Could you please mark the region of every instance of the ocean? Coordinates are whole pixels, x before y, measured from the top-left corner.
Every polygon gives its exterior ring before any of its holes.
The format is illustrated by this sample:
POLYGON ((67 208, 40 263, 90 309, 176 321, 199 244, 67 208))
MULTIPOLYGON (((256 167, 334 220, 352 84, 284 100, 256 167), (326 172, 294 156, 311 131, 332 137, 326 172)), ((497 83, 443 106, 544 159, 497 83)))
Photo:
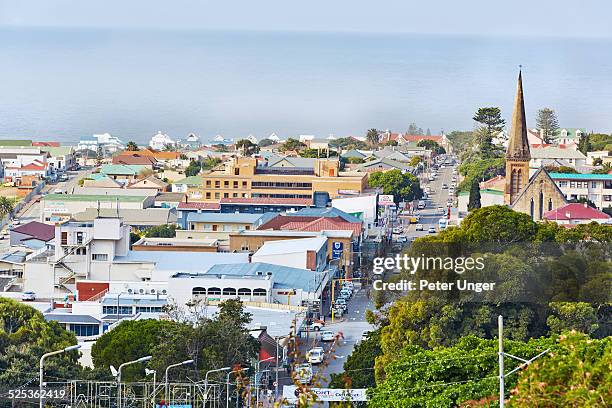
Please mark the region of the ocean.
POLYGON ((509 123, 515 91, 518 66, 522 65, 529 126, 535 126, 536 109, 547 106, 556 110, 561 127, 584 127, 592 131, 612 132, 612 39, 526 38, 328 33, 185 31, 110 31, 83 29, 4 28, 0 30, 0 138, 28 138, 73 143, 90 134, 108 132, 126 141, 146 142, 159 129, 177 140, 193 131, 206 141, 218 134, 236 139, 252 134, 261 139, 273 132, 283 137, 314 133, 317 137, 363 135, 369 127, 404 132, 412 121, 432 134, 473 128, 472 114, 481 106, 499 106, 509 123))

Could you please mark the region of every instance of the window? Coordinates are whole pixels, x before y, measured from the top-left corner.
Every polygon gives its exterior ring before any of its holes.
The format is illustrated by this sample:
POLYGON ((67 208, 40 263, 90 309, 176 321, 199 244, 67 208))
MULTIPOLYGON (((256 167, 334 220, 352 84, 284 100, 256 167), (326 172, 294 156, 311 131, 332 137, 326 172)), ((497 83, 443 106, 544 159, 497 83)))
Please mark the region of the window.
POLYGON ((210 192, 206 192, 206 199, 210 199, 211 197, 211 193, 210 192))
POLYGON ((612 189, 612 180, 607 180, 605 181, 604 182, 604 189, 612 189))
MULTIPOLYGON (((120 306, 119 309, 119 314, 122 315, 131 315, 132 313, 132 307, 130 306, 120 306)), ((117 306, 103 306, 103 313, 106 314, 117 314, 117 306)))
POLYGON ((217 180, 215 182, 215 188, 220 188, 220 182, 221 181, 217 180))
POLYGON ((160 313, 162 310, 162 308, 160 307, 138 306, 140 307, 136 307, 136 313, 160 313))
POLYGON ((238 296, 251 296, 251 290, 248 288, 239 288, 238 291, 238 296))
POLYGON ((233 288, 224 288, 223 291, 223 295, 228 296, 236 296, 237 290, 233 288))
POLYGON ((206 289, 202 287, 194 287, 192 290, 192 295, 196 296, 199 295, 206 295, 206 289))
POLYGON ((612 195, 604 195, 603 198, 604 201, 612 201, 612 195))
POLYGON ((233 188, 238 188, 239 184, 239 183, 238 181, 234 181, 233 184, 233 188))
POLYGON ((247 251, 249 250, 249 246, 248 243, 243 243, 241 247, 242 252, 243 251, 247 251))
POLYGON ((597 182, 593 181, 591 183, 591 188, 595 189, 596 187, 597 189, 597 182))
POLYGON ((258 288, 257 288, 253 290, 253 296, 266 296, 267 293, 266 289, 258 288))
POLYGON ((224 188, 229 188, 229 182, 230 181, 226 180, 224 182, 224 188))
POLYGON ((229 198, 229 193, 223 193, 223 197, 225 198, 229 198))
POLYGON ((234 193, 232 194, 233 198, 237 198, 238 197, 238 193, 234 193))
POLYGON ((239 175, 239 168, 234 168, 234 175, 239 175))
POLYGON ((570 181, 570 188, 575 188, 576 186, 576 182, 572 181, 570 181))
POLYGON ((219 199, 220 197, 220 193, 219 192, 215 192, 215 199, 219 199))
POLYGON ((211 188, 211 180, 206 180, 206 186, 207 188, 211 188))
POLYGON ((92 260, 95 261, 108 261, 108 254, 101 254, 97 253, 99 254, 92 254, 92 260))
POLYGON ((567 187, 567 183, 568 185, 567 181, 559 181, 558 184, 560 188, 562 188, 567 187))
POLYGON ((77 336, 82 336, 82 337, 98 335, 99 333, 99 325, 85 324, 70 324, 70 330, 77 336))
POLYGON ((208 289, 208 294, 209 296, 214 295, 221 295, 221 289, 217 287, 213 287, 208 289))
POLYGON ((242 186, 243 188, 247 188, 247 181, 242 181, 242 186))

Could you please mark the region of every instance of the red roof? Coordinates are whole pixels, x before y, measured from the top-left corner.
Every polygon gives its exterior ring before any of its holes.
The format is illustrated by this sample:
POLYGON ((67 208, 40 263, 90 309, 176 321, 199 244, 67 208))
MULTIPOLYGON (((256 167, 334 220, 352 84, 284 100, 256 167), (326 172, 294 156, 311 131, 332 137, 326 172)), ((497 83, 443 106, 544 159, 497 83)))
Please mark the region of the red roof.
POLYGON ((182 209, 209 210, 219 210, 220 206, 219 203, 199 202, 180 202, 177 208, 180 210, 182 209))
POLYGON ((556 209, 548 212, 544 214, 544 218, 551 221, 560 220, 568 221, 571 220, 585 220, 608 219, 611 217, 607 214, 585 204, 577 203, 571 203, 556 209))
POLYGON ((404 140, 408 141, 409 142, 418 142, 422 140, 431 140, 440 143, 443 141, 443 137, 440 135, 433 135, 429 136, 419 135, 403 135, 404 140))
POLYGON ((129 155, 125 154, 119 155, 113 158, 112 162, 113 164, 132 165, 147 165, 152 166, 158 161, 154 158, 149 156, 145 156, 137 153, 129 155))
POLYGON ((234 204, 260 204, 283 205, 303 205, 305 206, 312 205, 312 199, 294 198, 222 198, 219 203, 234 204))
POLYGON ((55 142, 52 141, 48 142, 34 142, 33 141, 32 146, 39 147, 60 147, 60 142, 55 142))
POLYGON ((55 227, 51 225, 46 224, 35 221, 33 221, 26 224, 13 228, 12 232, 23 234, 40 240, 46 242, 54 238, 55 236, 55 227))
POLYGON ((47 163, 40 162, 39 160, 34 160, 33 162, 26 165, 22 165, 21 167, 5 167, 8 169, 31 170, 36 170, 41 171, 46 169, 47 165, 47 163))
POLYGON ((361 233, 361 224, 344 221, 341 217, 327 217, 305 216, 292 216, 278 215, 269 221, 261 225, 258 229, 261 230, 297 230, 302 231, 317 232, 325 230, 352 230, 356 236, 361 233))

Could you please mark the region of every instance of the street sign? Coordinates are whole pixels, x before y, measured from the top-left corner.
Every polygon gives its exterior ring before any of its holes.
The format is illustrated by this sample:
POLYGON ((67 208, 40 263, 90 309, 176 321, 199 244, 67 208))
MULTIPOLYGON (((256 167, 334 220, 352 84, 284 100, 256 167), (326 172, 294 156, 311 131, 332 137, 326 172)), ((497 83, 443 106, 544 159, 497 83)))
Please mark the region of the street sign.
POLYGON ((381 205, 387 205, 394 204, 394 196, 392 195, 379 195, 378 198, 378 204, 381 205))
POLYGON ((343 242, 333 242, 332 245, 332 259, 340 259, 343 253, 343 242))
MULTIPOLYGON (((320 388, 310 388, 307 392, 315 396, 317 401, 324 402, 338 402, 342 401, 351 402, 360 402, 367 401, 366 389, 342 389, 320 388)), ((283 399, 285 399, 291 403, 297 401, 301 389, 295 386, 283 386, 283 399)))

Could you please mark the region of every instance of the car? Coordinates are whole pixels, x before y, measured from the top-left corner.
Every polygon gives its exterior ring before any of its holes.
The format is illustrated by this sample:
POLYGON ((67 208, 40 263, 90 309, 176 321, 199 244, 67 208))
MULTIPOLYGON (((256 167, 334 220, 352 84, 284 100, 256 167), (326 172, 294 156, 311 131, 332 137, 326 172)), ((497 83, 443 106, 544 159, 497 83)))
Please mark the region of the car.
POLYGON ((22 301, 32 301, 36 300, 36 297, 35 292, 29 291, 25 291, 27 292, 23 292, 21 296, 22 301))
POLYGON ((308 351, 306 355, 308 363, 313 364, 319 364, 323 362, 324 356, 324 349, 321 347, 316 347, 308 351))
POLYGON ((352 296, 352 292, 351 290, 347 288, 342 288, 340 294, 341 298, 348 299, 352 296))
POLYGON ((340 307, 335 307, 331 309, 330 310, 330 318, 332 315, 332 311, 335 318, 338 318, 343 316, 346 310, 340 307))
POLYGON ((396 234, 401 234, 403 232, 403 228, 401 227, 394 227, 393 229, 393 233, 396 234))
POLYGON ((435 181, 435 177, 433 176, 431 176, 427 179, 431 182, 435 181))
POLYGON ((321 337, 321 341, 326 342, 334 341, 335 337, 335 335, 332 331, 328 330, 323 330, 325 331, 320 332, 321 337))
POLYGON ((59 181, 64 182, 69 180, 69 177, 65 174, 63 174, 59 176, 59 181))
POLYGON ((354 287, 354 283, 351 281, 344 281, 343 283, 343 287, 347 287, 351 289, 355 288, 354 287))
POLYGON ((312 320, 309 324, 309 329, 312 331, 320 331, 325 326, 325 322, 324 322, 320 320, 312 320))
POLYGON ((445 183, 442 184, 442 189, 448 189, 448 185, 445 183))
POLYGON ((404 243, 408 241, 406 235, 399 235, 396 240, 396 241, 400 243, 404 243))
POLYGON ((58 188, 54 190, 54 194, 63 194, 65 193, 63 189, 58 188))
POLYGON ((442 215, 445 214, 446 214, 446 210, 442 207, 438 207, 437 210, 438 213, 442 215))
POLYGON ((417 231, 423 231, 424 229, 423 225, 421 224, 416 224, 415 229, 417 231))
POLYGON ((312 380, 313 376, 313 372, 312 367, 310 363, 305 363, 295 366, 295 377, 300 384, 309 384, 312 380))
POLYGON ((14 219, 12 222, 13 225, 15 226, 19 226, 21 223, 21 221, 17 219, 14 219))
POLYGON ((430 228, 429 226, 428 233, 436 233, 436 231, 435 227, 431 226, 430 228))

